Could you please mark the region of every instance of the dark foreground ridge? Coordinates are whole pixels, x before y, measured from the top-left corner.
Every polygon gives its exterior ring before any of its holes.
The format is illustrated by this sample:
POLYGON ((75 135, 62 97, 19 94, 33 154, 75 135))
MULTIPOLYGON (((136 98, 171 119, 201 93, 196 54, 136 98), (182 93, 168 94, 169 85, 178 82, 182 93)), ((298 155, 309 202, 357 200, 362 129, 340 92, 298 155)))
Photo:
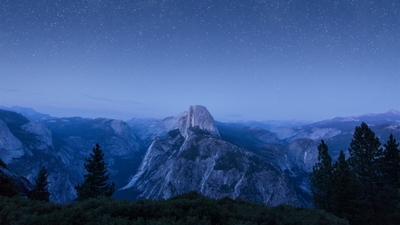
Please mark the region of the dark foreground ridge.
POLYGON ((107 197, 93 198, 84 201, 71 203, 64 205, 48 202, 27 200, 20 196, 10 198, 4 197, 0 197, 0 224, 110 224, 145 224, 149 225, 174 224, 246 224, 246 225, 257 224, 273 225, 278 224, 305 224, 309 225, 318 224, 343 225, 348 224, 348 222, 322 210, 307 208, 297 208, 286 205, 282 205, 274 207, 248 202, 238 199, 234 200, 226 197, 218 200, 209 198, 201 195, 195 192, 190 192, 165 200, 141 200, 134 202, 123 200, 115 200, 107 197))

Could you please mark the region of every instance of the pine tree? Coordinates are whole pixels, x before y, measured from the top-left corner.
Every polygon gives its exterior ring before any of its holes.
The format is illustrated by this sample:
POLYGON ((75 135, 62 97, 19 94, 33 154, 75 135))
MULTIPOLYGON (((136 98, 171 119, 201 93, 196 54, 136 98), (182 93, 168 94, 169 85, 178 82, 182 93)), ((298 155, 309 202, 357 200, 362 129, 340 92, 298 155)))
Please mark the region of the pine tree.
POLYGON ((47 180, 48 176, 45 167, 42 167, 42 168, 39 173, 38 177, 36 180, 35 186, 33 190, 28 194, 29 199, 43 201, 49 202, 50 201, 49 196, 50 198, 50 193, 48 190, 48 186, 49 182, 47 180))
POLYGON ((313 197, 313 202, 315 207, 327 210, 327 211, 331 211, 332 209, 331 205, 332 201, 332 190, 333 186, 332 181, 332 159, 328 152, 328 147, 322 139, 318 147, 318 161, 313 167, 313 171, 309 176, 309 178, 312 183, 311 190, 313 197))
POLYGON ((392 134, 390 134, 389 139, 386 144, 384 144, 385 149, 383 153, 384 157, 383 162, 384 167, 383 172, 384 180, 386 185, 397 189, 400 188, 400 156, 399 143, 396 143, 396 139, 394 138, 392 134))
POLYGON ((84 166, 88 173, 84 175, 84 184, 75 186, 77 193, 77 200, 84 200, 89 198, 93 198, 101 196, 105 196, 109 197, 113 194, 115 183, 107 184, 108 177, 109 179, 109 174, 106 174, 107 170, 106 164, 103 158, 104 154, 100 148, 99 144, 96 144, 95 148, 93 148, 93 152, 91 153, 89 158, 85 158, 86 162, 84 166))
POLYGON ((345 158, 345 155, 343 151, 341 151, 337 161, 333 164, 333 183, 332 206, 332 213, 339 217, 348 219, 351 224, 360 224, 360 218, 357 216, 360 214, 358 210, 361 204, 358 199, 360 192, 360 185, 354 172, 351 170, 349 165, 345 158))
POLYGON ((350 156, 349 162, 351 168, 354 172, 361 185, 360 199, 365 207, 363 211, 364 216, 367 221, 373 224, 377 224, 381 222, 381 213, 379 196, 381 191, 382 181, 382 162, 383 154, 379 140, 375 135, 373 131, 369 128, 367 124, 363 122, 359 127, 357 126, 353 135, 353 138, 350 144, 349 152, 350 156))
POLYGON ((383 152, 384 158, 383 156, 382 163, 383 184, 382 190, 380 193, 380 204, 381 208, 385 213, 385 219, 388 224, 400 224, 400 216, 398 212, 400 212, 400 156, 399 143, 396 143, 396 140, 391 133, 387 142, 384 146, 385 148, 383 152))

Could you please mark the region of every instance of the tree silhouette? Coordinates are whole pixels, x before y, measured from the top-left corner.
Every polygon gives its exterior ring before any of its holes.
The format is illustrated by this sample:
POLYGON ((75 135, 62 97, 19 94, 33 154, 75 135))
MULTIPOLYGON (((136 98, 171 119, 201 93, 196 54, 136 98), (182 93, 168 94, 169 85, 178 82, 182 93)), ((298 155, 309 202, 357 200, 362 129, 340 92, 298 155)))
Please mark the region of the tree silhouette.
POLYGON ((309 175, 309 179, 310 179, 312 183, 311 190, 313 196, 313 200, 315 207, 327 210, 327 211, 331 211, 332 207, 331 208, 332 200, 332 191, 333 187, 332 182, 332 159, 328 152, 328 147, 322 139, 318 147, 318 161, 313 167, 313 172, 309 175))
POLYGON ((339 217, 348 219, 351 224, 359 224, 360 219, 358 215, 360 215, 359 208, 363 205, 358 201, 361 187, 355 174, 351 169, 347 161, 346 161, 344 152, 341 150, 337 161, 333 165, 333 192, 332 197, 333 201, 332 206, 332 212, 339 217))
POLYGON ((391 133, 389 139, 386 144, 384 144, 385 149, 383 153, 384 157, 383 169, 383 173, 385 184, 389 186, 389 187, 396 188, 396 189, 400 188, 400 156, 399 143, 396 143, 396 139, 394 138, 392 134, 391 133))
POLYGON ((49 202, 50 201, 49 196, 50 198, 50 193, 48 190, 48 186, 49 182, 47 180, 48 175, 46 170, 43 166, 39 173, 38 177, 36 180, 35 186, 33 190, 28 194, 29 199, 43 201, 49 202))
POLYGON ((350 144, 349 153, 350 154, 349 163, 351 168, 354 172, 359 181, 361 186, 360 199, 365 207, 363 212, 366 223, 378 224, 382 221, 380 217, 380 199, 379 194, 382 190, 382 163, 383 153, 379 139, 376 137, 374 132, 370 129, 366 123, 362 122, 361 126, 356 126, 353 138, 350 144))
POLYGON ((395 138, 390 133, 389 139, 386 144, 384 144, 385 150, 384 148, 383 154, 384 156, 382 160, 383 188, 382 186, 383 191, 381 191, 379 196, 382 210, 388 215, 387 217, 388 223, 395 224, 400 224, 400 214, 397 212, 400 212, 400 156, 399 143, 397 143, 395 138))
POLYGON ((106 174, 107 170, 106 164, 103 158, 104 154, 100 148, 99 144, 96 144, 95 148, 93 148, 93 152, 91 153, 89 158, 85 158, 86 162, 84 166, 88 173, 84 175, 84 181, 82 185, 75 186, 77 193, 77 199, 78 201, 96 197, 103 196, 110 197, 113 193, 115 189, 114 186, 115 186, 114 182, 107 184, 108 179, 110 174, 106 174))

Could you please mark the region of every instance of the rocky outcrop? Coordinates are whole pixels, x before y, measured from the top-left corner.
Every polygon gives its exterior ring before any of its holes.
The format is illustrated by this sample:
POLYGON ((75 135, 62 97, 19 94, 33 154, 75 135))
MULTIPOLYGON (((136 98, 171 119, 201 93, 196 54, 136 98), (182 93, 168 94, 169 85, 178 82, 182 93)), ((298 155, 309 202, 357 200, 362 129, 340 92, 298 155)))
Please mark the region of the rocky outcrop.
POLYGON ((38 121, 34 121, 26 124, 22 126, 23 130, 34 135, 36 140, 31 142, 30 141, 30 146, 28 146, 29 148, 41 150, 45 150, 52 147, 53 146, 52 133, 43 122, 38 121))
POLYGON ((284 159, 285 159, 284 168, 290 170, 296 167, 308 173, 312 172, 312 168, 318 160, 318 151, 317 144, 313 140, 304 138, 302 139, 297 139, 291 142, 286 146, 284 150, 285 154, 284 159))
POLYGON ((130 157, 139 149, 138 141, 136 137, 132 134, 131 129, 129 125, 123 121, 119 120, 106 119, 102 118, 94 119, 94 124, 93 128, 101 130, 101 132, 106 132, 107 136, 102 140, 96 141, 103 145, 103 149, 109 152, 111 156, 115 156, 130 157))
POLYGON ((180 121, 179 131, 180 131, 182 136, 186 138, 188 138, 188 129, 193 127, 197 127, 202 130, 208 131, 211 134, 218 137, 220 136, 214 120, 210 113, 209 112, 204 106, 197 105, 195 106, 190 106, 187 116, 182 118, 180 121))

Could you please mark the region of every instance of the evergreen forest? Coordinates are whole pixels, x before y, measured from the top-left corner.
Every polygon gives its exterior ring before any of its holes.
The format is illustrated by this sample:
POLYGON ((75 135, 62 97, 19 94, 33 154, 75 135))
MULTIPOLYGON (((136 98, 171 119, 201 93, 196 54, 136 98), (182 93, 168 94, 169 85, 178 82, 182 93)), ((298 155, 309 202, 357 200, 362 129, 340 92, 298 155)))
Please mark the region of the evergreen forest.
POLYGON ((122 200, 117 200, 107 197, 97 197, 75 202, 65 205, 56 204, 51 202, 27 200, 20 196, 16 196, 11 198, 5 197, 0 197, 0 224, 57 224, 64 225, 77 224, 118 224, 122 225, 126 224, 151 225, 174 224, 219 224, 223 225, 240 224, 247 225, 256 224, 275 225, 282 224, 315 225, 319 224, 344 225, 349 224, 346 220, 340 219, 332 214, 322 210, 307 208, 297 208, 285 205, 274 207, 243 201, 239 199, 234 200, 229 198, 223 198, 218 200, 205 197, 195 192, 194 191, 165 200, 159 200, 155 201, 150 199, 133 202, 122 200))
POLYGON ((309 177, 312 183, 311 191, 313 196, 313 203, 316 208, 322 209, 332 213, 341 218, 346 218, 352 224, 378 224, 382 225, 387 224, 400 224, 400 154, 399 145, 393 135, 390 135, 388 141, 382 146, 378 138, 364 121, 361 125, 356 127, 348 151, 349 155, 348 159, 342 150, 337 160, 334 164, 328 151, 328 147, 323 139, 318 147, 318 163, 313 167, 313 171, 309 177))

